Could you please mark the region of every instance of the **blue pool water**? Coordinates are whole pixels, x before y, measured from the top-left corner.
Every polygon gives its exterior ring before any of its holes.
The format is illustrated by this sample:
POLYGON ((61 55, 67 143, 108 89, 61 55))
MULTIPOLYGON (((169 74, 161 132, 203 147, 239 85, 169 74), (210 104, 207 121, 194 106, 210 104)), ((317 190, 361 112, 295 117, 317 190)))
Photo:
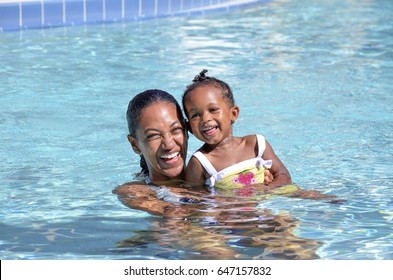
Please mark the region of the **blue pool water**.
MULTIPOLYGON (((0 253, 1 259, 195 259, 228 257, 235 259, 310 258, 333 259, 393 259, 393 178, 391 171, 393 167, 393 3, 389 1, 292 1, 280 0, 221 13, 179 18, 169 18, 138 22, 0 33, 0 125, 1 129, 0 166, 0 253), (241 114, 234 128, 237 135, 260 133, 265 136, 290 171, 294 181, 305 189, 334 194, 348 201, 342 204, 275 196, 246 209, 247 202, 225 206, 219 217, 226 223, 217 227, 208 218, 192 221, 166 220, 123 206, 112 192, 115 187, 131 180, 138 169, 138 159, 132 152, 126 138, 127 130, 125 111, 129 100, 137 93, 147 88, 161 88, 174 94, 179 100, 186 84, 203 68, 209 69, 209 73, 226 81, 232 86, 241 114), (277 224, 281 231, 269 232, 277 224)), ((191 135, 189 154, 201 144, 191 135)))

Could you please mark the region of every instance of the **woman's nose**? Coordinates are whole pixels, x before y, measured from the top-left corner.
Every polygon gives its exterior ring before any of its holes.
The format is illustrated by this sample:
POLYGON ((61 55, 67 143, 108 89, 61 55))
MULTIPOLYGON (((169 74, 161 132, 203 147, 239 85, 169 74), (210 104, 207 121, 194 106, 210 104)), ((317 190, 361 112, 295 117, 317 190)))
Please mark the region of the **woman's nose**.
POLYGON ((163 148, 168 149, 169 149, 173 148, 174 144, 174 140, 172 134, 170 133, 168 133, 164 135, 163 134, 162 143, 163 148))

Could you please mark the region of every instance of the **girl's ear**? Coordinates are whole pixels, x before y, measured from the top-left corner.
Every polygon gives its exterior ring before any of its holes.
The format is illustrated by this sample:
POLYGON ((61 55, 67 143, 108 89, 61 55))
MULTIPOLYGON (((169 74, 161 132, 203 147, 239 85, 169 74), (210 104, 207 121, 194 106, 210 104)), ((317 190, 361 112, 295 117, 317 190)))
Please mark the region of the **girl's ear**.
POLYGON ((193 134, 189 121, 187 121, 185 122, 186 128, 191 134, 193 134))
POLYGON ((240 113, 240 108, 237 106, 235 106, 231 108, 231 124, 234 124, 238 117, 240 113))
POLYGON ((133 150, 136 154, 141 155, 142 153, 137 142, 135 138, 130 135, 127 136, 129 142, 130 142, 131 145, 133 150))

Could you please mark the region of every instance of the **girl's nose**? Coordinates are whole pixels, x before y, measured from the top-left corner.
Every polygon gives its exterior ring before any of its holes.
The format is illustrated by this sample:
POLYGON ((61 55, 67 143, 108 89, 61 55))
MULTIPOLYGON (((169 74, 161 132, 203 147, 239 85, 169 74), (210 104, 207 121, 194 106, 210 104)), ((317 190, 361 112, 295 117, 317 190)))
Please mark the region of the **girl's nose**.
POLYGON ((210 113, 204 113, 202 116, 202 122, 206 123, 211 120, 211 116, 210 113))

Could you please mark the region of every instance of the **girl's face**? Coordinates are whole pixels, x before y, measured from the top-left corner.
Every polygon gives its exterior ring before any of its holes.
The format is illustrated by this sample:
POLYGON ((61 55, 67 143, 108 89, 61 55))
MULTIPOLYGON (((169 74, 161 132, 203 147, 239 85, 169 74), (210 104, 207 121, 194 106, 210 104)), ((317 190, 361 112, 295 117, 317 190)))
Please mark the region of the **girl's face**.
POLYGON ((187 148, 187 140, 185 130, 177 115, 182 112, 178 112, 174 104, 166 102, 156 102, 145 108, 142 112, 138 128, 136 132, 136 139, 129 135, 128 138, 135 152, 143 155, 149 170, 150 179, 154 182, 164 181, 174 179, 183 179, 184 173, 187 148))
POLYGON ((202 86, 195 89, 187 94, 184 101, 185 109, 190 125, 191 132, 200 140, 210 145, 215 145, 232 136, 232 123, 237 119, 239 112, 239 108, 236 106, 230 106, 229 102, 225 100, 220 89, 213 86, 202 86))

